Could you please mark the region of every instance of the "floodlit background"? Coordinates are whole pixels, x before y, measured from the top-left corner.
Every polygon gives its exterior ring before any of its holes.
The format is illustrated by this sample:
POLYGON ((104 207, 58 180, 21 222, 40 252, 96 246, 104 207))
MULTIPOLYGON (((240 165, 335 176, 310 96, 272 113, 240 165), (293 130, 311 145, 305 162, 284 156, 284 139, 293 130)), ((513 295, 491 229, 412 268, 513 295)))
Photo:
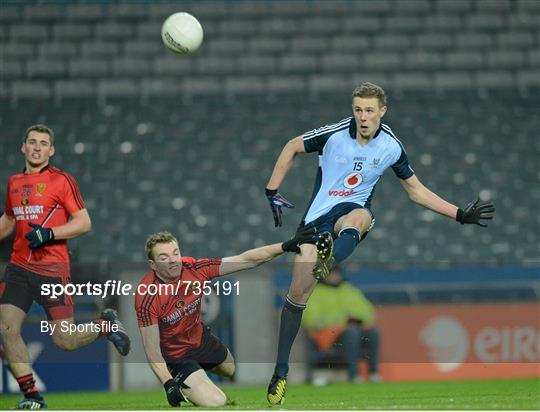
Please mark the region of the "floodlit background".
MULTIPOLYGON (((19 149, 24 130, 33 123, 46 123, 55 130, 57 152, 52 163, 76 176, 93 222, 92 233, 71 242, 74 280, 80 282, 119 279, 136 283, 145 272, 144 240, 149 233, 167 229, 179 237, 183 255, 220 257, 285 239, 293 233, 310 198, 317 167, 316 155, 300 156, 279 191, 297 207, 284 212, 284 227, 276 229, 263 191, 278 154, 287 140, 303 132, 350 116, 351 91, 364 80, 379 84, 386 90, 390 108, 384 120, 405 145, 413 169, 424 184, 449 201, 462 206, 477 196, 494 202, 498 211, 487 229, 460 225, 412 204, 390 170, 378 185, 372 203, 376 227, 348 260, 344 273, 377 307, 383 343, 382 361, 390 363, 381 373, 388 380, 508 376, 532 376, 530 367, 540 360, 538 315, 540 248, 539 180, 540 2, 533 0, 222 1, 179 2, 143 1, 132 2, 4 1, 0 7, 0 196, 4 200, 8 176, 22 171, 23 159, 19 149), (160 43, 161 21, 177 10, 196 15, 205 30, 205 41, 194 55, 175 56, 160 43), (454 344, 455 368, 442 367, 424 338, 429 334, 448 333, 446 318, 463 334, 454 344), (486 327, 498 331, 498 344, 479 352, 478 337, 486 327), (469 364, 510 362, 509 369, 483 374, 469 364), (422 362, 416 373, 399 369, 399 363, 422 362), (411 326, 394 338, 407 344, 405 349, 391 337, 402 324, 411 326), (514 373, 517 363, 527 366, 514 373)), ((266 382, 270 377, 277 339, 278 315, 291 271, 289 257, 233 279, 241 281, 239 296, 212 298, 209 321, 240 360, 236 382, 266 382)), ((112 363, 103 341, 84 352, 66 354, 66 363, 53 367, 51 341, 36 331, 41 309, 33 311, 25 330, 27 341, 36 343, 36 372, 50 391, 122 388, 137 389, 157 385, 142 354, 130 298, 106 300, 83 296, 76 299, 78 319, 92 319, 103 305, 118 306, 135 342, 133 354, 123 363, 112 363), (79 371, 80 380, 58 381, 53 372, 58 366, 79 371)), ((306 338, 301 334, 295 345, 293 381, 303 379, 306 338)), ((8 262, 12 239, 0 241, 0 258, 8 262)), ((4 367, 2 391, 11 390, 4 367)))

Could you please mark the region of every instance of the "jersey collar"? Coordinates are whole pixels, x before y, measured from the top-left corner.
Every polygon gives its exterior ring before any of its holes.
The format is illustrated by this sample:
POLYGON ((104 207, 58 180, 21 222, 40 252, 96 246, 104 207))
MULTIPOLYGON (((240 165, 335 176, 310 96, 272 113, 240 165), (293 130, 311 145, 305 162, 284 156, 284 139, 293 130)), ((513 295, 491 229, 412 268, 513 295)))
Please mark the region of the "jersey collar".
MULTIPOLYGON (((349 126, 349 131, 350 137, 354 140, 356 140, 356 134, 357 130, 356 123, 354 117, 352 117, 349 126)), ((378 129, 377 130, 373 137, 373 139, 377 138, 382 129, 382 122, 381 122, 378 129)))
MULTIPOLYGON (((42 173, 49 169, 50 164, 47 164, 47 165, 40 169, 37 173, 42 173)), ((23 173, 26 174, 26 167, 23 168, 23 173)))

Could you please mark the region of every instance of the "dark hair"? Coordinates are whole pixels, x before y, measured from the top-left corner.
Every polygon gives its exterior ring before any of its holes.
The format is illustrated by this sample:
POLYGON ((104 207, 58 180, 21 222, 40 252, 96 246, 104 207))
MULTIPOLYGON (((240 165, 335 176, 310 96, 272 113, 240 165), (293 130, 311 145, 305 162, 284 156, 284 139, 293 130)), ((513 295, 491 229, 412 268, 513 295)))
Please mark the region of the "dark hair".
POLYGON ((49 135, 51 147, 52 146, 54 145, 54 134, 53 130, 49 127, 43 124, 37 124, 29 127, 26 131, 24 137, 23 143, 26 143, 28 137, 31 132, 34 131, 41 133, 45 133, 49 135))

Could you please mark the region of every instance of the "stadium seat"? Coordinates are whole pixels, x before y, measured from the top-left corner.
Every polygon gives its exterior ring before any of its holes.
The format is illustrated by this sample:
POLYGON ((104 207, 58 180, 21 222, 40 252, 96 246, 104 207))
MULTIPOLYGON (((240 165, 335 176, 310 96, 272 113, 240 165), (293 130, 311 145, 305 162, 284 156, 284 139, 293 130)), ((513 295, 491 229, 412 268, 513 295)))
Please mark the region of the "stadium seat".
POLYGON ((343 22, 343 30, 347 32, 354 33, 355 35, 378 34, 381 29, 382 31, 382 24, 381 19, 376 16, 366 16, 364 13, 359 16, 354 15, 350 16, 345 16, 343 22))
POLYGON ((355 72, 363 66, 363 60, 361 56, 349 53, 343 51, 340 53, 334 53, 323 55, 321 62, 321 70, 327 73, 346 72, 355 72))
POLYGON ((95 34, 98 39, 111 40, 115 40, 126 39, 130 38, 133 34, 133 27, 130 23, 108 22, 103 22, 105 23, 98 22, 95 27, 95 34))
POLYGON ((120 44, 109 40, 96 40, 94 41, 86 42, 82 42, 80 46, 81 53, 81 57, 113 57, 118 55, 120 50, 120 44))
POLYGON ((518 50, 509 50, 505 51, 501 50, 499 51, 489 51, 487 54, 487 62, 489 66, 495 69, 506 68, 517 68, 523 65, 525 61, 525 57, 522 51, 518 50))
POLYGON ((43 81, 12 81, 11 84, 11 94, 14 99, 28 98, 37 99, 47 99, 51 97, 51 89, 47 82, 43 81))
POLYGON ((512 2, 509 0, 499 0, 495 1, 487 0, 478 0, 474 5, 475 10, 483 13, 488 12, 493 12, 506 13, 511 11, 512 6, 512 2))
POLYGON ((530 48, 534 45, 535 39, 533 32, 529 31, 507 31, 497 34, 497 42, 501 47, 506 48, 530 48))
POLYGON ((153 70, 155 74, 162 75, 177 76, 193 72, 196 70, 195 62, 186 60, 178 59, 173 56, 168 54, 164 57, 160 57, 154 60, 153 65, 153 70))
POLYGON ((148 63, 147 59, 141 58, 124 57, 121 57, 113 59, 112 64, 112 73, 114 76, 129 77, 141 77, 152 74, 152 67, 148 63))
POLYGON ((250 55, 241 55, 235 63, 236 65, 236 69, 246 73, 261 74, 271 74, 275 73, 276 69, 276 60, 270 56, 250 55))
MULTIPOLYGON (((36 6, 32 5, 25 7, 23 13, 24 19, 29 20, 49 23, 55 21, 62 20, 65 16, 65 8, 60 5, 56 4, 40 4, 36 6)), ((2 9, 2 13, 5 11, 2 9)))
POLYGON ((90 24, 69 22, 62 21, 56 23, 52 26, 53 40, 60 41, 74 41, 81 40, 85 39, 90 40, 92 39, 92 28, 90 24))
POLYGON ((514 82, 513 74, 509 71, 487 71, 476 75, 475 83, 480 87, 495 88, 508 88, 513 86, 514 82))
POLYGON ((477 52, 469 51, 457 51, 455 52, 448 52, 447 57, 446 64, 449 70, 460 69, 477 69, 483 66, 483 56, 477 52))
POLYGON ((309 73, 317 71, 319 64, 317 57, 310 55, 287 54, 280 59, 279 66, 280 71, 287 74, 290 73, 309 73))
POLYGON ((445 14, 451 13, 462 14, 469 12, 472 8, 473 1, 469 0, 465 0, 457 1, 453 2, 445 0, 435 0, 435 6, 436 10, 440 11, 445 14))
POLYGON ((462 49, 478 49, 477 52, 489 49, 492 45, 493 37, 487 33, 479 32, 463 32, 461 33, 457 33, 455 37, 456 41, 456 46, 462 49))
POLYGON ((92 22, 102 20, 105 16, 105 12, 104 7, 100 4, 84 4, 69 4, 65 7, 67 19, 78 22, 82 21, 87 22, 92 22))
POLYGON ((73 42, 69 42, 51 41, 53 42, 39 43, 38 54, 43 57, 56 58, 67 58, 76 56, 80 52, 77 44, 73 42))
POLYGON ((68 71, 68 68, 64 61, 57 58, 53 59, 49 58, 39 58, 27 62, 26 67, 26 73, 29 78, 47 78, 51 79, 56 78, 64 78, 68 71))
POLYGON ((96 95, 96 90, 95 86, 91 81, 87 80, 58 80, 54 82, 54 93, 56 97, 60 99, 64 98, 77 97, 87 97, 96 95))
POLYGON ((443 54, 438 52, 432 52, 418 51, 411 53, 407 53, 405 57, 405 66, 407 69, 420 70, 425 70, 434 71, 440 69, 444 66, 443 54))
MULTIPOLYGON (((456 33, 463 29, 464 25, 464 21, 459 15, 445 14, 435 14, 430 16, 426 19, 425 23, 425 27, 427 32, 420 33, 420 35, 435 35, 440 36, 442 31, 446 31, 450 34, 456 33)), ((460 3, 459 1, 454 3, 460 3)))
POLYGON ((105 76, 110 73, 110 66, 108 62, 104 59, 100 59, 85 57, 87 58, 79 58, 71 60, 69 64, 69 69, 71 76, 76 77, 96 77, 94 78, 105 76))
POLYGON ((306 90, 307 86, 306 76, 284 75, 273 75, 268 77, 267 90, 271 93, 300 93, 306 90))
POLYGON ((285 40, 285 39, 279 37, 261 36, 257 36, 248 41, 247 51, 254 54, 259 53, 259 54, 266 53, 279 53, 284 52, 287 46, 285 40))
POLYGON ((345 93, 350 90, 350 81, 342 75, 336 74, 334 75, 314 75, 309 77, 308 84, 308 88, 311 94, 316 94, 320 93, 324 94, 329 93, 335 93, 341 91, 345 93))
POLYGON ((5 60, 0 61, 0 79, 5 80, 20 79, 24 79, 25 75, 24 70, 24 66, 21 61, 13 60, 5 60))
POLYGON ((374 40, 375 44, 377 50, 393 50, 391 49, 400 50, 409 49, 412 44, 412 40, 410 36, 405 36, 397 34, 382 34, 378 36, 375 36, 374 40))
POLYGON ((5 23, 9 22, 10 23, 14 23, 19 22, 22 18, 22 14, 21 9, 17 6, 13 4, 2 4, 2 11, 0 14, 0 22, 5 23))
POLYGON ((529 12, 536 12, 536 13, 540 12, 540 6, 536 0, 517 0, 517 6, 519 11, 522 12, 528 13, 529 12))
POLYGON ((33 42, 42 41, 48 38, 49 34, 49 27, 44 24, 40 24, 20 23, 22 24, 11 25, 9 29, 9 35, 12 40, 21 41, 29 41, 33 42))

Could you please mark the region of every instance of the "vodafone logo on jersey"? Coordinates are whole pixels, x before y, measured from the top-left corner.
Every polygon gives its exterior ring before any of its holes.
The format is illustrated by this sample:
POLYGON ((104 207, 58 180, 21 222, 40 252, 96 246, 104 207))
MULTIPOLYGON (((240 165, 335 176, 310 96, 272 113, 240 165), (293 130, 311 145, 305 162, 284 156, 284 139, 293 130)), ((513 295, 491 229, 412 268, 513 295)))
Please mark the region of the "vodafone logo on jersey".
POLYGON ((362 183, 363 179, 362 175, 358 172, 353 172, 346 176, 343 181, 343 185, 348 189, 352 189, 356 187, 362 183))
POLYGON ((356 193, 353 189, 362 183, 363 179, 362 175, 358 172, 352 172, 346 176, 343 180, 343 186, 347 189, 335 190, 331 190, 328 192, 329 196, 347 197, 352 195, 356 193))

